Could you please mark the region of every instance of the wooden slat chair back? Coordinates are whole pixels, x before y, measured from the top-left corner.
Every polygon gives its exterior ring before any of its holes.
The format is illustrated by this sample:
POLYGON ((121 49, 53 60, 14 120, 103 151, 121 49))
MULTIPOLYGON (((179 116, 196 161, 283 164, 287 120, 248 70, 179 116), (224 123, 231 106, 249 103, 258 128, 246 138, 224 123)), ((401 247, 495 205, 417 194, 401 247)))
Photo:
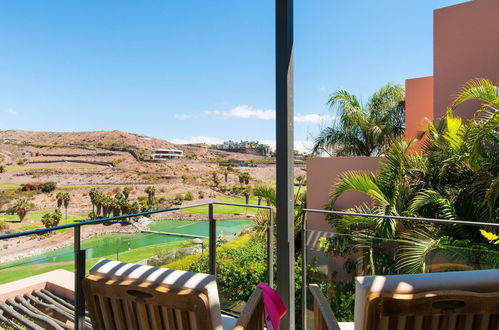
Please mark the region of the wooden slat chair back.
POLYGON ((310 284, 309 289, 312 295, 313 300, 314 322, 314 330, 341 330, 339 325, 329 304, 317 284, 310 284))
POLYGON ((206 329, 223 330, 223 318, 221 314, 217 284, 214 275, 195 273, 101 259, 89 271, 90 275, 84 280, 84 291, 92 323, 98 329, 206 329))
POLYGON ((499 269, 399 275, 357 277, 355 291, 355 330, 397 330, 401 329, 422 330, 499 330, 498 320, 499 308, 499 269))
POLYGON ((212 325, 207 296, 198 290, 188 289, 179 290, 149 282, 137 282, 137 280, 130 280, 122 281, 103 278, 91 275, 85 279, 83 283, 86 300, 92 322, 93 328, 98 330, 111 329, 123 330, 130 329, 177 329, 208 330, 213 329, 212 325))
MULTIPOLYGON (((499 330, 499 268, 490 270, 468 271, 422 274, 356 277, 355 310, 355 330, 499 330)), ((336 320, 328 302, 317 285, 310 285, 310 290, 314 299, 314 330, 340 330, 340 324, 336 320)))
POLYGON ((257 287, 248 300, 233 330, 263 330, 265 322, 265 313, 263 299, 262 294, 262 290, 257 287))
POLYGON ((212 330, 233 329, 244 330, 263 330, 265 317, 261 288, 256 288, 246 304, 239 319, 221 315, 217 285, 213 275, 181 271, 126 263, 102 259, 90 269, 90 275, 84 279, 83 287, 89 313, 94 329, 124 329, 201 330, 212 330))
POLYGON ((412 294, 373 294, 368 297, 364 325, 362 329, 369 330, 460 330, 499 330, 499 292, 491 293, 480 293, 454 290, 456 291, 437 291, 412 294))

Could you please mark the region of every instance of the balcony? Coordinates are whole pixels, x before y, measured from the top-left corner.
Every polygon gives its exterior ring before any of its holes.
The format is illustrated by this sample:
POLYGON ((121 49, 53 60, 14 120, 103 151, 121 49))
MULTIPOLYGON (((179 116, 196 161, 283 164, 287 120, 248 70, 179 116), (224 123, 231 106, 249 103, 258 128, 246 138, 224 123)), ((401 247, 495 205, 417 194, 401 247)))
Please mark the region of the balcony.
MULTIPOLYGON (((91 321, 86 313, 81 282, 96 261, 103 258, 135 263, 161 265, 168 268, 208 273, 215 275, 218 283, 221 306, 224 314, 237 317, 257 283, 264 282, 273 286, 280 270, 274 262, 278 256, 274 245, 275 233, 272 207, 250 204, 210 202, 174 208, 88 221, 55 227, 0 236, 0 241, 4 244, 23 237, 38 239, 53 232, 72 230, 74 242, 71 248, 60 249, 44 256, 32 257, 0 265, 1 278, 0 295, 1 325, 21 324, 26 327, 41 326, 47 328, 91 328, 91 321), (84 228, 90 226, 103 226, 109 223, 119 223, 123 226, 136 226, 142 229, 140 235, 129 233, 105 242, 80 239, 84 228), (178 221, 168 231, 147 229, 147 224, 136 220, 151 216, 157 220, 168 219, 171 212, 183 209, 196 209, 206 212, 206 220, 178 221), (217 208, 227 206, 256 210, 270 222, 265 223, 253 220, 216 220, 217 208), (196 230, 187 232, 184 228, 195 226, 196 230), (168 258, 161 260, 160 245, 164 256, 168 254, 168 258)), ((404 274, 483 270, 496 268, 499 252, 461 246, 436 248, 419 258, 411 259, 418 250, 406 240, 310 229, 305 219, 305 225, 295 240, 301 240, 301 246, 297 248, 297 258, 294 264, 298 271, 296 279, 296 316, 298 328, 310 328, 314 323, 313 303, 306 286, 312 283, 318 284, 344 330, 354 325, 355 286, 353 280, 355 276, 404 274)), ((413 223, 426 223, 441 226, 458 226, 466 230, 473 230, 499 228, 499 224, 481 223, 463 223, 447 220, 401 217, 306 209, 305 214, 318 213, 333 217, 354 216, 360 219, 383 218, 387 221, 399 221, 399 225, 409 226, 413 223)))

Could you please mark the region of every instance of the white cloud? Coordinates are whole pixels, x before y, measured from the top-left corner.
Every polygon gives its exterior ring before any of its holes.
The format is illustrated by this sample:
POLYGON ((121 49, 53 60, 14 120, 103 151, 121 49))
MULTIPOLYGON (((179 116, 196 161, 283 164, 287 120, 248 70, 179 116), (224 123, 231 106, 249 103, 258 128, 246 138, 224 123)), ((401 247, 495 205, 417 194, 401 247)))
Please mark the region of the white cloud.
POLYGON ((192 118, 192 115, 184 114, 175 114, 174 117, 175 119, 184 120, 192 118))
MULTIPOLYGON (((310 153, 312 149, 313 145, 313 142, 309 141, 303 141, 295 140, 294 143, 294 150, 296 150, 302 153, 310 153)), ((260 143, 267 144, 271 147, 272 151, 276 149, 276 141, 274 140, 261 140, 260 143)))
POLYGON ((256 109, 246 105, 240 105, 236 107, 229 110, 206 111, 205 114, 211 115, 222 116, 225 118, 242 118, 246 119, 249 118, 253 118, 265 120, 270 120, 275 119, 275 110, 271 109, 256 109))
MULTIPOLYGON (((229 110, 225 110, 205 111, 205 114, 210 115, 221 116, 225 118, 240 118, 244 119, 253 118, 263 120, 274 120, 276 117, 276 111, 273 109, 260 109, 254 108, 250 106, 244 105, 240 105, 236 107, 229 110)), ((326 115, 314 114, 306 114, 304 115, 296 115, 294 119, 296 123, 320 123, 328 119, 330 117, 326 115)))
POLYGON ((219 138, 202 136, 192 136, 186 139, 176 138, 170 140, 170 142, 176 144, 188 144, 199 143, 214 144, 218 144, 223 143, 224 140, 219 138))
POLYGON ((296 115, 293 120, 297 123, 312 123, 316 124, 321 123, 329 119, 329 115, 311 114, 308 114, 304 115, 296 115))
POLYGON ((3 111, 5 112, 4 113, 11 115, 16 115, 18 114, 17 111, 16 111, 13 109, 7 109, 3 111))

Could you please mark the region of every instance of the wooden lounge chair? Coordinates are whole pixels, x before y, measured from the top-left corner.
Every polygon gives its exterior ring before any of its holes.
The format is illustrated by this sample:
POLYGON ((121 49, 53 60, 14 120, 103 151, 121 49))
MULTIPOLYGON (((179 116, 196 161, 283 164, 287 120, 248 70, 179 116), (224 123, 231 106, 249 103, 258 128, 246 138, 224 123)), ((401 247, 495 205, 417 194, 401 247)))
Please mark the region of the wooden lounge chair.
POLYGON ((194 273, 155 267, 137 265, 102 259, 90 271, 90 275, 84 279, 83 286, 87 305, 94 329, 197 329, 201 330, 244 329, 263 329, 264 316, 261 290, 257 288, 248 301, 239 320, 234 318, 221 315, 217 286, 213 275, 194 273))
MULTIPOLYGON (((487 270, 483 271, 471 271, 404 275, 356 277, 355 330, 399 330, 403 329, 422 330, 428 329, 433 330, 499 330, 499 270, 487 270)), ((310 290, 314 299, 314 329, 330 329, 337 330, 342 328, 336 319, 321 291, 316 285, 311 285, 310 290)))

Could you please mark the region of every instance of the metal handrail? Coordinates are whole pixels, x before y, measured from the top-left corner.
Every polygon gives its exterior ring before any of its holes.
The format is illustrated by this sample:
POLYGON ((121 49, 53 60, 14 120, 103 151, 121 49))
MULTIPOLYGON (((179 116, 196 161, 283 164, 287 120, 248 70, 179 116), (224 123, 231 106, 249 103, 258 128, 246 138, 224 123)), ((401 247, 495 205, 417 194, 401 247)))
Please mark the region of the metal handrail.
POLYGON ((411 221, 426 222, 437 223, 454 224, 474 226, 485 227, 490 227, 499 228, 499 223, 493 223, 479 222, 469 221, 453 220, 430 218, 423 218, 402 216, 390 215, 382 215, 361 213, 340 211, 336 211, 313 209, 304 209, 305 212, 326 214, 341 215, 345 215, 365 217, 376 218, 383 218, 390 219, 411 221))
MULTIPOLYGON (((81 227, 87 225, 100 224, 113 221, 174 211, 203 206, 208 206, 209 236, 209 273, 216 276, 216 220, 214 217, 214 205, 223 205, 264 209, 268 210, 269 214, 269 223, 267 227, 267 243, 268 247, 267 260, 268 283, 272 288, 274 279, 273 263, 273 240, 274 214, 273 207, 269 206, 246 204, 218 202, 215 201, 170 208, 104 218, 85 221, 53 227, 38 229, 15 233, 0 235, 0 241, 8 239, 26 236, 36 234, 43 234, 60 230, 74 228, 75 279, 75 313, 74 328, 80 330, 84 329, 85 306, 82 285, 82 281, 85 276, 85 271, 86 250, 81 248, 81 227)), ((184 234, 178 234, 177 236, 187 236, 184 234)), ((177 235, 174 233, 166 233, 170 235, 177 235)))
POLYGON ((414 222, 425 222, 442 224, 461 225, 465 226, 490 227, 499 229, 499 223, 491 223, 468 221, 453 220, 430 218, 422 218, 391 215, 383 215, 363 213, 340 211, 313 209, 308 209, 302 209, 305 213, 302 230, 302 288, 302 304, 301 308, 302 318, 302 329, 307 329, 306 309, 307 289, 307 274, 306 270, 307 262, 307 232, 312 233, 329 233, 333 234, 336 232, 323 230, 309 229, 307 227, 307 213, 315 213, 337 215, 344 216, 344 215, 364 217, 375 218, 379 218, 399 220, 414 222))

